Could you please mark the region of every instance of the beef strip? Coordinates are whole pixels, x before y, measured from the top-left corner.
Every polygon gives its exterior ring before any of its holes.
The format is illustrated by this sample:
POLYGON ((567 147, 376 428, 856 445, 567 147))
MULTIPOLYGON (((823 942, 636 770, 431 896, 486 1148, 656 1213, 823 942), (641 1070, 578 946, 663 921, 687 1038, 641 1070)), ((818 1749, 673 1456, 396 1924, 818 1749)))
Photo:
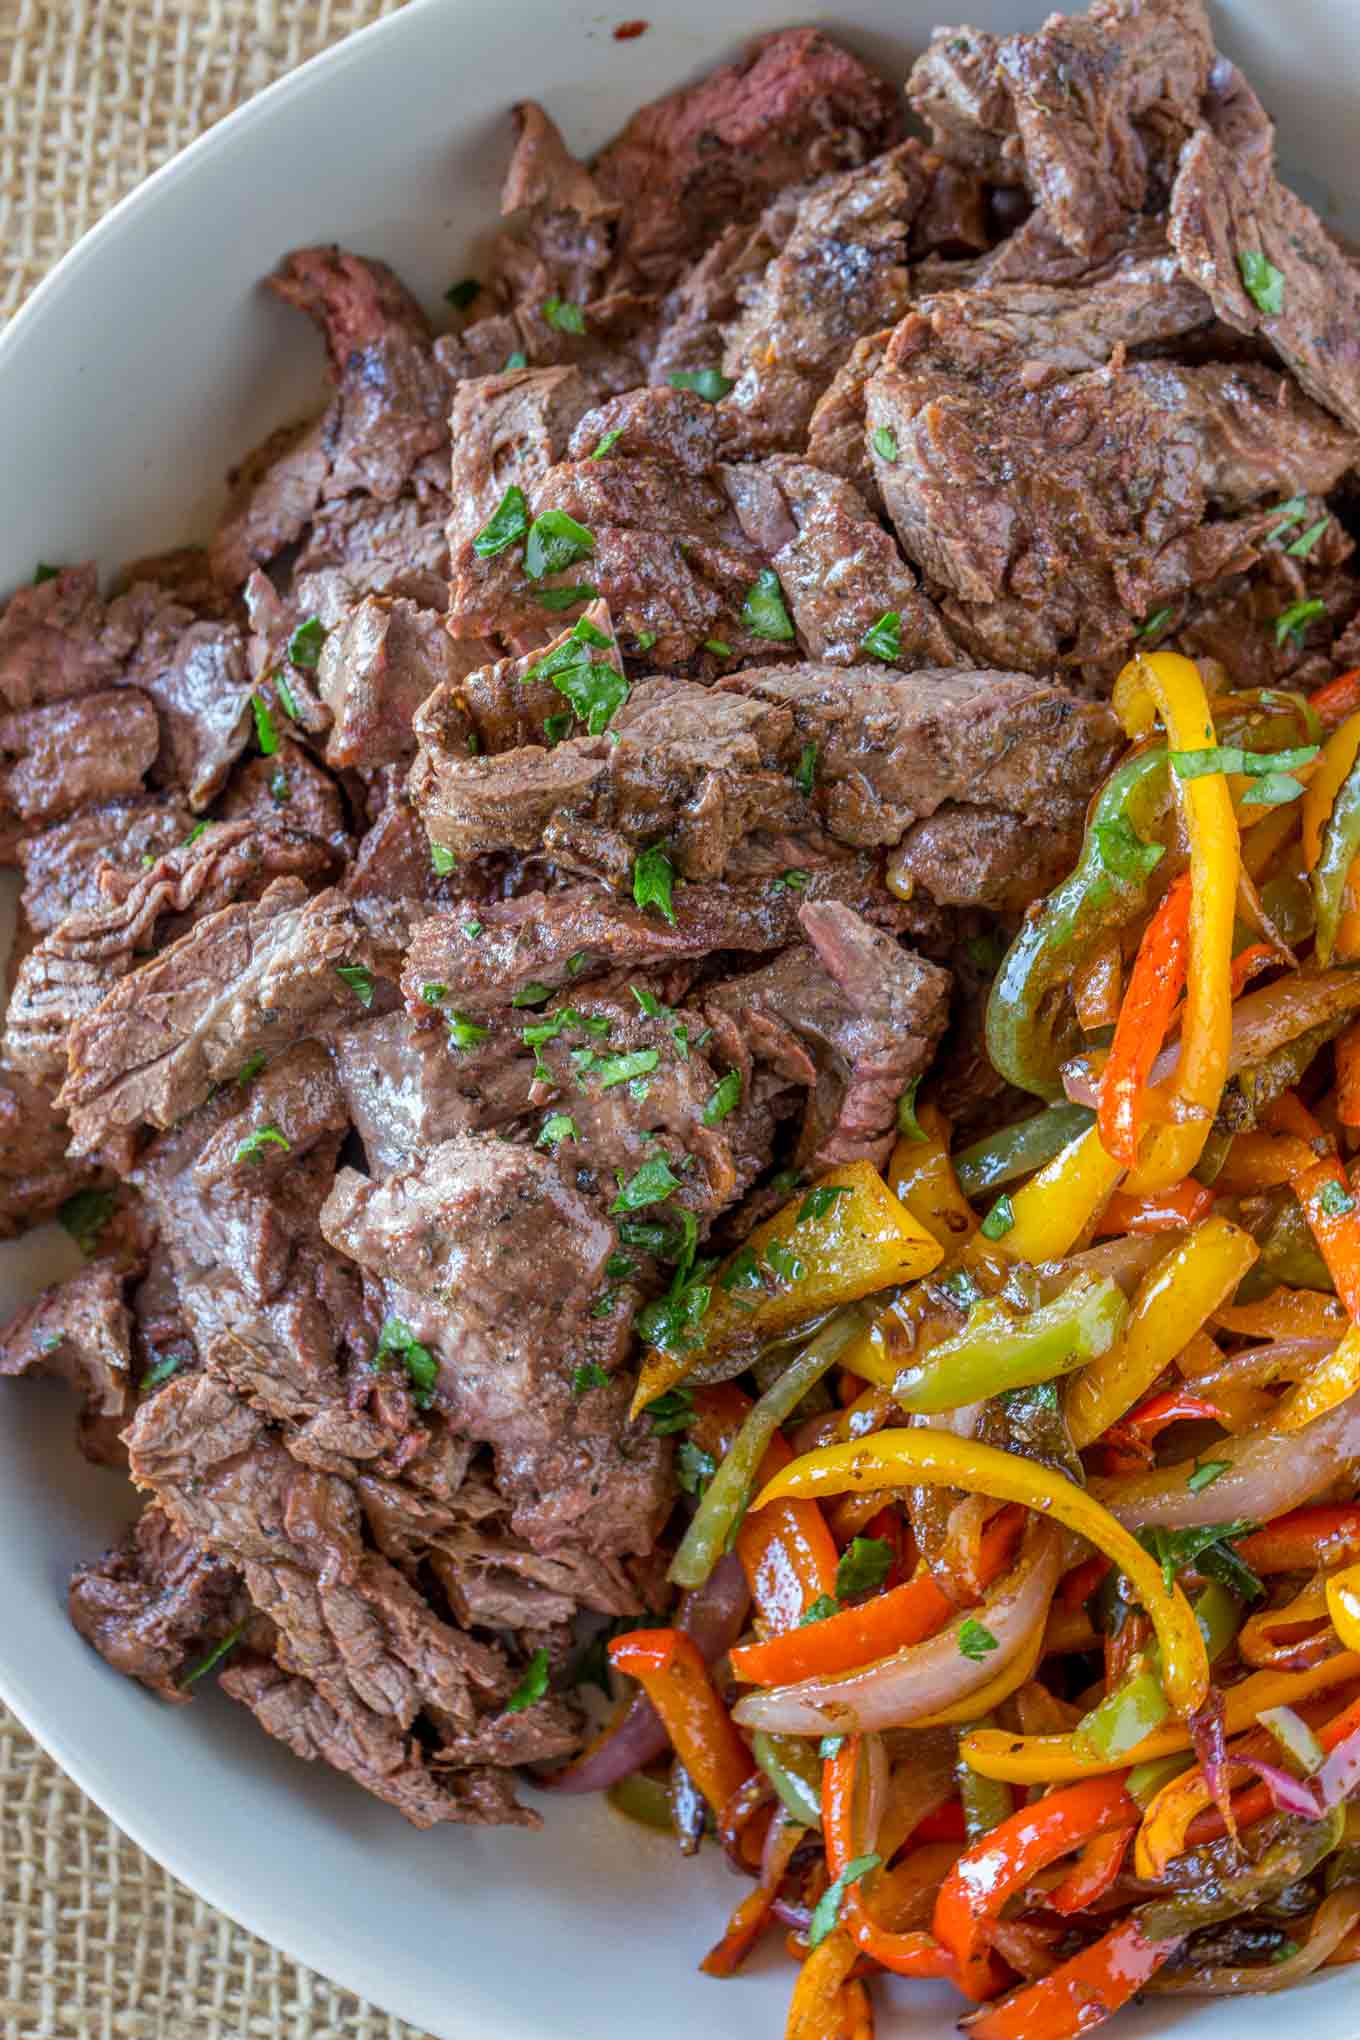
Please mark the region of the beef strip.
POLYGON ((106 690, 120 680, 158 598, 156 591, 137 587, 107 605, 99 597, 96 567, 90 563, 63 568, 47 579, 17 591, 0 614, 0 705, 12 713, 106 690))
POLYGON ((405 598, 368 595, 327 635, 317 672, 319 692, 334 717, 324 753, 330 766, 371 768, 411 756, 416 746, 411 722, 422 702, 457 671, 456 651, 438 615, 405 598))
POLYGON ((882 501, 868 445, 865 418, 867 384, 881 367, 892 332, 886 329, 859 339, 818 400, 808 425, 807 454, 814 466, 850 481, 875 512, 881 511, 882 501))
POLYGON ((63 699, 0 716, 0 838, 4 835, 7 818, 29 827, 53 822, 84 806, 142 792, 144 776, 156 761, 161 738, 155 708, 145 694, 127 688, 63 699))
POLYGON ((311 522, 294 564, 293 587, 296 606, 305 615, 316 612, 327 625, 338 622, 352 605, 367 593, 408 598, 426 609, 443 611, 447 605, 449 570, 446 527, 450 511, 447 458, 433 454, 418 463, 403 494, 391 503, 361 494, 323 505, 311 522))
POLYGON ((222 823, 250 820, 257 828, 276 833, 280 828, 330 847, 337 867, 346 862, 351 846, 340 789, 329 775, 301 745, 280 734, 275 752, 252 759, 234 772, 218 808, 222 823))
POLYGON ((227 907, 197 922, 188 934, 116 984, 94 1011, 79 1017, 69 1032, 69 1074, 58 1100, 70 1117, 74 1152, 86 1153, 114 1130, 145 1123, 166 1128, 204 1100, 217 1082, 232 1080, 256 1054, 271 1055, 302 1037, 327 1033, 368 1003, 339 970, 378 974, 383 969, 381 948, 353 905, 333 891, 308 900, 301 880, 274 879, 259 901, 227 907))
POLYGON ((861 164, 898 137, 900 117, 892 87, 814 29, 793 29, 769 35, 752 44, 743 59, 640 109, 593 165, 596 188, 620 206, 617 247, 621 273, 641 276, 650 288, 665 288, 719 231, 731 223, 753 219, 778 189, 808 176, 861 164))
POLYGON ((176 607, 166 610, 146 632, 129 667, 129 677, 155 705, 160 720, 160 743, 152 775, 158 785, 181 790, 192 808, 200 813, 220 790, 231 766, 245 748, 251 733, 251 683, 244 632, 232 622, 193 621, 191 613, 176 607))
POLYGON ((37 935, 47 934, 71 913, 97 910, 103 903, 99 877, 106 864, 133 875, 144 869, 146 858, 154 860, 183 842, 193 825, 190 812, 177 798, 134 797, 84 808, 78 814, 26 838, 16 848, 24 879, 21 904, 27 926, 37 935))
POLYGON ((68 1382, 82 1397, 76 1435, 83 1454, 97 1464, 116 1465, 123 1463, 116 1436, 130 1408, 130 1317, 123 1299, 125 1272, 109 1260, 99 1260, 44 1292, 0 1330, 0 1376, 54 1375, 68 1382))
POLYGON ((514 1507, 513 1526, 533 1547, 550 1552, 585 1535, 592 1550, 606 1555, 649 1549, 670 1505, 669 1454, 647 1425, 625 1423, 630 1384, 624 1375, 581 1396, 572 1393, 574 1371, 602 1350, 623 1349, 618 1327, 591 1315, 606 1285, 604 1267, 616 1245, 615 1230, 553 1160, 530 1149, 463 1135, 426 1152, 413 1167, 376 1183, 343 1169, 322 1213, 322 1230, 331 1243, 398 1290, 403 1318, 440 1357, 435 1400, 466 1433, 494 1446, 498 1485, 514 1507), (538 1271, 530 1292, 519 1277, 527 1255, 538 1271))
POLYGON ((404 1013, 391 1013, 338 1031, 329 1044, 351 1121, 363 1144, 370 1172, 379 1176, 410 1165, 422 1151, 460 1132, 494 1127, 512 1120, 528 1107, 531 1070, 517 1036, 501 1036, 471 1052, 461 1050, 435 1028, 412 1026, 404 1013))
POLYGON ((173 1528, 162 1508, 152 1502, 120 1541, 98 1561, 76 1567, 68 1593, 71 1623, 115 1671, 136 1679, 166 1701, 183 1703, 193 1696, 184 1679, 248 1617, 249 1605, 238 1573, 228 1564, 173 1528))
POLYGON ((763 1060, 810 1089, 809 1100, 794 1159, 813 1175, 860 1157, 884 1165, 895 1135, 898 1101, 930 1063, 948 1019, 949 977, 837 902, 813 902, 802 908, 799 919, 811 947, 793 947, 759 971, 721 983, 706 998, 705 1009, 723 1047, 730 1043, 743 1053, 748 1087, 752 1062, 763 1060))
POLYGON ((90 1166, 66 1155, 68 1135, 64 1120, 55 1107, 52 1089, 0 1064, 0 1239, 8 1238, 53 1213, 70 1195, 91 1179, 90 1166))
POLYGON ((735 222, 725 226, 714 241, 681 277, 662 302, 659 314, 660 326, 650 366, 649 381, 666 385, 671 375, 720 368, 730 329, 741 315, 746 289, 757 286, 770 260, 779 253, 793 229, 806 188, 795 185, 778 192, 755 222, 735 222))

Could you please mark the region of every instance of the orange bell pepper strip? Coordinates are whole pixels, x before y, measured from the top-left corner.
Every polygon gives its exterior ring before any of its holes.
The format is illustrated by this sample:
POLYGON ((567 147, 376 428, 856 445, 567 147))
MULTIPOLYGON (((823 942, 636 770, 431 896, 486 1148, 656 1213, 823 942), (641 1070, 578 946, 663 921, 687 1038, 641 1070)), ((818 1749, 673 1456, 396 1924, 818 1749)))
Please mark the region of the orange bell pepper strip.
MULTIPOLYGON (((871 1915, 860 1881, 847 1888, 841 1907, 841 1921, 863 1953, 897 1976, 937 1978, 953 1976, 953 1959, 932 1933, 921 1930, 897 1933, 879 1924, 871 1915)), ((854 1861, 860 1846, 854 1830, 855 1786, 863 1738, 849 1735, 823 1766, 822 1821, 827 1867, 833 1881, 854 1861)))
POLYGON ((1360 1207, 1339 1156, 1316 1161, 1293 1180, 1293 1186, 1337 1292, 1353 1321, 1360 1320, 1360 1207))
POLYGON ((956 1958, 960 1988, 976 2001, 990 1995, 990 1961, 986 1922, 999 1916, 1007 1903, 1039 1872, 1085 1844, 1090 1838, 1116 1828, 1134 1827, 1142 1815, 1125 1789, 1126 1769, 1082 1780, 1015 1812, 964 1853, 939 1890, 933 1921, 935 1934, 956 1958))
MULTIPOLYGON (((958 1608, 926 1571, 913 1580, 806 1627, 797 1627, 758 1643, 734 1648, 729 1657, 735 1677, 755 1685, 781 1685, 805 1678, 847 1672, 935 1634, 958 1613, 958 1608)), ((1014 1507, 1004 1510, 987 1525, 980 1540, 977 1567, 980 1585, 985 1587, 1000 1574, 1013 1553, 1023 1527, 1024 1511, 1014 1507)))
POLYGON ((1097 1941, 1044 1978, 1020 1988, 968 2021, 969 2040, 1073 2040, 1103 2022, 1138 1992, 1176 1949, 1177 1941, 1150 1942, 1136 1915, 1128 1916, 1097 1941))
POLYGON ((1337 1111, 1341 1124, 1350 1128, 1360 1128, 1360 1022, 1353 1022, 1337 1039, 1334 1045, 1337 1111))
POLYGON ((762 1858, 760 1878, 755 1888, 740 1901, 734 1910, 723 1937, 705 1957, 699 1966, 704 1973, 720 1977, 733 1976, 772 1919, 774 1902, 789 1864, 806 1831, 790 1821, 785 1821, 762 1858))
POLYGON ((858 1947, 848 1932, 837 1926, 801 1964, 785 2029, 785 2040, 839 2040, 845 2031, 845 1989, 860 1955, 858 1947))
POLYGON ((1324 730, 1331 731, 1360 710, 1360 666, 1336 676, 1309 697, 1309 704, 1321 722, 1324 730))
POLYGON ((1270 943, 1256 941, 1237 953, 1230 966, 1230 992, 1235 1000, 1255 978, 1268 968, 1283 961, 1278 952, 1270 943))
POLYGON ((1315 1337, 1340 1336, 1346 1329, 1349 1321, 1343 1305, 1336 1299, 1319 1292, 1279 1288, 1258 1303, 1243 1305, 1225 1304, 1212 1313, 1212 1323, 1228 1332, 1256 1339, 1273 1340, 1295 1337, 1315 1337))
POLYGON ((717 1819, 735 1793, 756 1770, 755 1762, 718 1696, 701 1655, 690 1637, 675 1629, 636 1630, 613 1639, 607 1648, 615 1669, 638 1680, 659 1715, 673 1747, 717 1819))
POLYGON ((1138 1195, 1115 1191, 1095 1227, 1095 1237, 1115 1236, 1130 1233, 1148 1235, 1189 1227, 1208 1215, 1215 1200, 1215 1190, 1188 1177, 1165 1190, 1138 1195))
POLYGON ((1302 1507, 1276 1518, 1273 1522, 1239 1540, 1235 1547, 1254 1572, 1265 1574, 1334 1568, 1360 1560, 1360 1504, 1324 1504, 1302 1507))
POLYGON ((1240 1133, 1234 1137, 1215 1182, 1215 1188, 1226 1194, 1248 1193, 1290 1182, 1313 1164, 1316 1158, 1310 1147, 1295 1134, 1254 1131, 1240 1133))
POLYGON ((1165 1038, 1167 1027, 1186 981, 1191 903, 1191 877, 1187 871, 1175 879, 1155 912, 1141 940, 1101 1083, 1098 1119, 1101 1143, 1107 1154, 1131 1169, 1136 1166, 1143 1116, 1143 1100, 1151 1070, 1165 1038))
POLYGON ((1092 1838, 1082 1849, 1072 1870, 1048 1896, 1046 1905, 1063 1915, 1080 1913, 1104 1896, 1117 1879, 1136 1830, 1131 1826, 1114 1829, 1092 1838))
MULTIPOLYGON (((819 1596, 833 1593, 838 1555, 820 1505, 799 1501, 774 1504, 745 1515, 734 1547, 745 1572, 757 1612, 768 1628, 778 1630, 795 1626, 819 1596)), ((691 1441, 718 1461, 728 1452, 751 1408, 751 1399, 730 1382, 694 1392, 694 1418, 689 1427, 691 1441)), ((757 1476, 763 1484, 789 1463, 792 1452, 777 1432, 761 1461, 757 1476)))

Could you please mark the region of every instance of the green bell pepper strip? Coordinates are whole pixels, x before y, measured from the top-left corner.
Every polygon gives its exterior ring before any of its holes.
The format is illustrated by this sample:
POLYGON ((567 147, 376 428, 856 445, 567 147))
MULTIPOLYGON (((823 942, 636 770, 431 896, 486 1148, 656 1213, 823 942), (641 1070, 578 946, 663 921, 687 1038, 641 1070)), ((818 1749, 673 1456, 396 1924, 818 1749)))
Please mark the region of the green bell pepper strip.
POLYGON ((843 1350, 866 1328, 869 1313, 856 1304, 830 1318, 750 1410, 736 1438, 706 1490, 672 1562, 668 1576, 673 1583, 689 1588, 703 1586, 740 1524, 750 1499, 758 1468, 775 1433, 815 1383, 833 1366, 843 1350))
POLYGON ((1051 893, 1038 913, 1023 923, 994 980, 986 1014, 986 1047, 992 1064, 1008 1081, 1043 1098, 1061 1098, 1061 1066, 1078 1045, 1081 1038, 1068 993, 1071 983, 1111 934, 1148 907, 1152 872, 1120 877, 1110 867, 1102 846, 1102 833, 1123 822, 1144 840, 1166 806, 1170 778, 1166 748, 1156 745, 1127 759, 1109 776, 1092 809, 1078 863, 1069 878, 1051 893))
POLYGON ((1320 1252, 1303 1211, 1292 1191, 1275 1192, 1276 1206, 1273 1215, 1248 1225, 1260 1248, 1259 1256, 1235 1292, 1234 1301, 1243 1304, 1260 1300, 1280 1286, 1335 1293, 1333 1279, 1320 1252))
POLYGON ((1277 875, 1266 882, 1260 895, 1263 912, 1284 941, 1292 947, 1303 943, 1315 931, 1316 911, 1312 888, 1307 880, 1292 872, 1277 875))
POLYGON ((1015 1314, 1002 1299, 987 1299, 975 1304, 962 1331, 925 1351, 918 1363, 906 1367, 894 1378, 893 1398, 904 1411, 929 1414, 954 1409, 991 1396, 1065 1375, 1109 1350, 1119 1336, 1128 1314, 1128 1301, 1114 1279, 1077 1276, 1059 1296, 1024 1315, 1015 1314))
MULTIPOLYGON (((1137 1661, 1128 1677, 1080 1721, 1075 1732, 1104 1758, 1115 1760, 1161 1726, 1171 1711, 1162 1687, 1159 1651, 1154 1641, 1137 1661)), ((1243 1612, 1239 1602, 1218 1583, 1211 1580, 1196 1598, 1192 1608, 1211 1664, 1224 1653, 1239 1629, 1243 1612)))
POLYGON ((954 1170, 964 1196, 972 1200, 1038 1169, 1066 1147, 1093 1123, 1096 1115, 1086 1106, 1071 1103, 1054 1105, 1032 1117, 977 1142, 953 1157, 954 1170))
MULTIPOLYGON (((960 1795, 967 1844, 972 1845, 1012 1816, 1015 1806, 1013 1790, 1009 1784, 986 1777, 975 1771, 960 1757, 956 1762, 955 1773, 960 1795)), ((998 1724, 993 1716, 987 1715, 961 1729, 960 1737, 980 1728, 994 1728, 998 1724)))
POLYGON ((1167 1879, 1187 1889, 1139 1908, 1136 1914, 1149 1940, 1181 1939, 1202 1927, 1213 1925, 1268 1904, 1292 1884, 1307 1876, 1338 1847, 1345 1829, 1345 1808, 1340 1804, 1319 1821, 1292 1815, 1276 1815, 1248 1829, 1235 1841, 1228 1836, 1176 1858, 1167 1879), (1245 1850, 1248 1860, 1243 1862, 1238 1850, 1245 1850))
POLYGON ((641 1825, 667 1833, 675 1831, 665 1784, 638 1771, 620 1779, 608 1788, 606 1797, 615 1810, 641 1825))
POLYGON ((1360 758, 1356 760, 1338 790, 1324 830, 1318 858, 1310 877, 1316 910, 1316 961, 1324 967, 1330 962, 1345 905, 1346 882, 1353 862, 1360 853, 1360 758))
POLYGON ((1134 1767, 1129 1773, 1124 1786, 1129 1795, 1141 1808, 1146 1809, 1165 1784, 1197 1764, 1197 1759, 1192 1751, 1182 1751, 1166 1757, 1152 1760, 1134 1767))
POLYGON ((786 1810, 799 1825, 816 1830, 821 1828, 821 1800, 822 1764, 816 1753, 816 1745, 805 1738, 757 1730, 752 1737, 752 1754, 786 1810))

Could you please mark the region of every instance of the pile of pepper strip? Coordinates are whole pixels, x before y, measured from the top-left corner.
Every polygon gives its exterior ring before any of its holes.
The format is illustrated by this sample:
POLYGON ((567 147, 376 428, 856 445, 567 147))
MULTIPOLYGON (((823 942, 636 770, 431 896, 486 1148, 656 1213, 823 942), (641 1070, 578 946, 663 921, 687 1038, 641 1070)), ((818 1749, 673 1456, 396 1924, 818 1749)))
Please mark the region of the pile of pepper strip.
POLYGON ((675 1439, 693 1511, 672 1555, 667 1615, 608 1641, 618 1710, 558 1787, 607 1788, 616 1807, 696 1848, 711 1833, 746 1882, 728 1927, 702 1966, 729 1977, 764 1940, 796 1961, 789 2040, 867 2040, 878 1978, 954 1995, 975 2040, 1070 2040, 1142 1992, 1272 1991, 1360 1951, 1360 1426, 1360 1212, 1349 1163, 1360 1136, 1360 670, 1312 695, 1231 692, 1223 672, 1162 650, 1128 664, 1113 694, 1130 746, 1093 801, 1076 869, 1017 930, 989 996, 987 1048, 998 1073, 1040 1103, 1017 1122, 960 1148, 929 1096, 902 1100, 900 1139, 885 1176, 861 1162, 807 1186, 708 1277, 711 1307, 646 1358, 638 1406, 675 1439))

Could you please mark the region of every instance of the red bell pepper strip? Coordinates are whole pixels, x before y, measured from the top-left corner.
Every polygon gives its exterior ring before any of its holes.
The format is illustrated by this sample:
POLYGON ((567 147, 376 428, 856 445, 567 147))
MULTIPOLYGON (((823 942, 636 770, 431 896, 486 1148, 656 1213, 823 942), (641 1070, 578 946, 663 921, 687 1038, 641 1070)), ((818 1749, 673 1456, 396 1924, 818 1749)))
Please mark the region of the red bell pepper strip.
MULTIPOLYGON (((933 1934, 924 1931, 894 1932, 873 1920, 858 1884, 851 1884, 842 1901, 840 1922, 850 1933, 861 1951, 893 1973, 901 1976, 937 1978, 953 1976, 954 1966, 950 1955, 933 1934)), ((862 1738, 847 1736, 834 1756, 827 1759, 823 1768, 822 1821, 827 1868, 833 1882, 858 1855, 858 1840, 854 1832, 855 1785, 862 1738)))
POLYGON ((1015 1990, 999 2002, 968 2018, 965 2026, 971 2040, 1070 2040, 1093 2029, 1125 2004, 1175 1951, 1177 1941, 1148 1941, 1136 1916, 1126 1917, 1106 1935, 1043 1979, 1015 1990))
POLYGON ((1111 1449, 1107 1454, 1106 1473, 1113 1475, 1138 1472, 1151 1462, 1153 1442, 1170 1423, 1190 1419, 1214 1421, 1226 1427, 1227 1419, 1217 1405, 1185 1389, 1171 1389, 1156 1394, 1132 1411, 1105 1435, 1111 1449), (1120 1450, 1120 1434, 1131 1437, 1132 1451, 1120 1450))
POLYGON ((734 1910, 722 1939, 710 1950, 700 1965, 702 1971, 713 1976, 728 1977, 735 1973, 773 1916, 773 1906, 790 1861, 806 1831, 792 1822, 784 1822, 762 1859, 761 1875, 755 1889, 742 1899, 734 1910))
POLYGON ((1139 1195, 1114 1192, 1095 1228, 1095 1237, 1118 1236, 1126 1233, 1151 1234, 1184 1228, 1197 1223, 1207 1215, 1215 1201, 1215 1191, 1191 1178, 1185 1178, 1165 1190, 1139 1195))
POLYGON ((1253 1571, 1264 1574, 1334 1568, 1360 1559, 1360 1504, 1324 1504, 1297 1508, 1237 1541, 1236 1548, 1253 1571))
MULTIPOLYGON (((803 1499, 788 1499, 745 1515, 734 1546, 747 1577, 756 1611, 767 1628, 776 1631, 796 1627, 807 1608, 822 1596, 834 1593, 838 1552, 819 1503, 803 1499)), ((689 1427, 690 1441, 719 1461, 730 1448, 752 1406, 751 1399, 733 1384, 721 1384, 695 1393, 693 1420, 689 1427)), ((757 1482, 762 1485, 789 1463, 792 1453, 782 1436, 776 1432, 757 1469, 757 1482)))
POLYGON ((1335 677, 1309 697, 1309 705, 1317 715, 1326 731, 1331 732, 1360 709, 1360 668, 1355 668, 1335 677))
POLYGON ((1058 1597, 1064 1609, 1069 1611, 1081 1607, 1112 1569, 1111 1561, 1100 1555, 1094 1555, 1071 1569, 1059 1582, 1058 1597))
POLYGON ((1192 882, 1188 871, 1173 881, 1142 937, 1101 1083, 1098 1119, 1100 1143, 1111 1157, 1129 1168, 1136 1167, 1146 1085, 1178 1000, 1186 984, 1192 882))
POLYGON ((1068 1876, 1048 1896, 1047 1903, 1050 1908, 1064 1915, 1079 1913, 1103 1897, 1116 1880, 1135 1833, 1134 1826, 1115 1829, 1093 1838, 1084 1846, 1068 1876))
POLYGON ((965 1994, 979 2001, 992 1994, 987 1925, 1037 1873, 1108 1829, 1138 1825, 1141 1811, 1125 1790, 1126 1770, 1083 1780, 1018 1810, 963 1854, 938 1893, 933 1922, 936 1937, 953 1953, 958 1965, 958 1981, 965 1994))
POLYGON ((635 1630, 613 1639, 607 1649, 615 1668, 639 1681, 660 1717, 674 1749, 717 1818, 757 1767, 715 1689, 703 1660, 691 1638, 676 1629, 635 1630))

